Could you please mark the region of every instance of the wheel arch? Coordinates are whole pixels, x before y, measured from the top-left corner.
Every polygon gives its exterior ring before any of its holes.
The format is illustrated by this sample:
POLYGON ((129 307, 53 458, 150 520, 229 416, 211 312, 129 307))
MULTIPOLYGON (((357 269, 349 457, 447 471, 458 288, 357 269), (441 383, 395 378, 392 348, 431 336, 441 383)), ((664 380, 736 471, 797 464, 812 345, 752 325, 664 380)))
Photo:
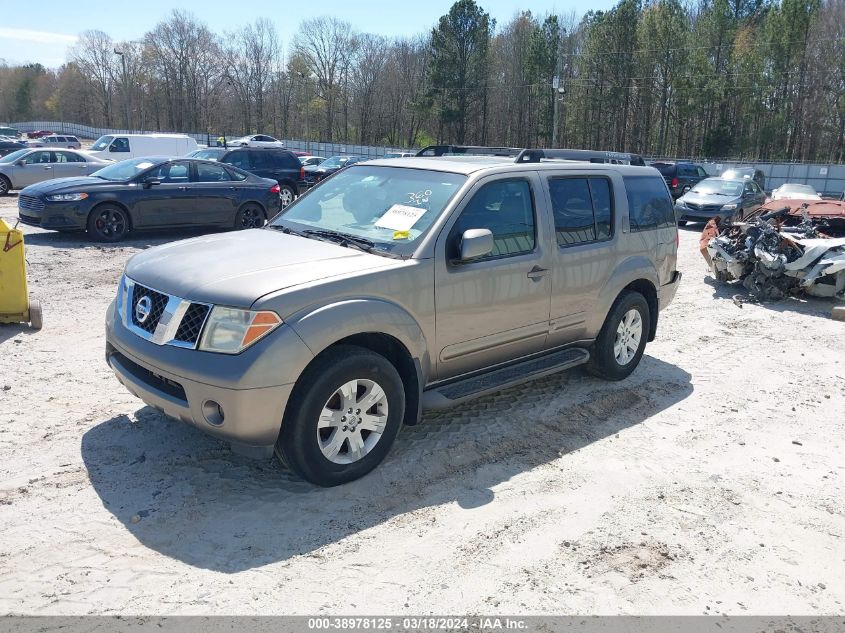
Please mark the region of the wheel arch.
POLYGON ((414 424, 418 421, 421 410, 421 393, 427 379, 430 359, 425 337, 417 322, 405 311, 398 306, 382 300, 358 299, 335 303, 286 320, 316 357, 336 346, 346 344, 357 345, 386 357, 399 372, 405 388, 406 402, 405 424, 414 424))
POLYGON ((659 284, 657 271, 652 261, 642 255, 623 260, 609 278, 600 292, 598 305, 602 308, 597 313, 597 320, 591 329, 596 333, 600 330, 617 300, 625 290, 633 290, 639 292, 645 297, 649 307, 650 315, 650 326, 647 340, 651 342, 655 339, 659 308, 657 288, 659 284))

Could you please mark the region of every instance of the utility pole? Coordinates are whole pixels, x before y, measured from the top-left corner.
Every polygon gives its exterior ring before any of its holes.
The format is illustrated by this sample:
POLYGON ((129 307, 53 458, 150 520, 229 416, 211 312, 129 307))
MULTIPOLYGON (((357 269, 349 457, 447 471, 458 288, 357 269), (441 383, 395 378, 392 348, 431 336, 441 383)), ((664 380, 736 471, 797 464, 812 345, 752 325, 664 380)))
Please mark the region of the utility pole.
POLYGON ((122 79, 124 95, 126 123, 127 127, 131 132, 131 122, 130 118, 131 106, 130 108, 131 93, 128 84, 125 59, 125 53, 115 47, 114 54, 120 56, 122 67, 122 79))
POLYGON ((303 80, 305 87, 305 95, 306 99, 305 108, 305 125, 306 147, 306 151, 310 153, 310 136, 309 123, 310 99, 308 89, 309 84, 307 76, 302 71, 297 71, 297 75, 303 80))
POLYGON ((553 129, 551 143, 551 147, 556 147, 558 143, 559 121, 559 103, 561 96, 564 92, 564 88, 561 85, 562 57, 562 51, 563 39, 562 32, 558 38, 556 50, 556 73, 553 79, 552 85, 553 91, 553 129))

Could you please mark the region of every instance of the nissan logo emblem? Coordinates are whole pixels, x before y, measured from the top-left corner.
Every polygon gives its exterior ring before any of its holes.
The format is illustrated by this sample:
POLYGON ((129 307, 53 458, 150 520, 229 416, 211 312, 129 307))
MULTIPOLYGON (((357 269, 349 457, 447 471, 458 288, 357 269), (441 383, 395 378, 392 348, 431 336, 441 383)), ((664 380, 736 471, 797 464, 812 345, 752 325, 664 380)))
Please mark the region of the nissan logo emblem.
POLYGON ((150 297, 145 295, 136 302, 134 309, 135 317, 138 323, 143 324, 150 316, 152 309, 152 301, 150 297))

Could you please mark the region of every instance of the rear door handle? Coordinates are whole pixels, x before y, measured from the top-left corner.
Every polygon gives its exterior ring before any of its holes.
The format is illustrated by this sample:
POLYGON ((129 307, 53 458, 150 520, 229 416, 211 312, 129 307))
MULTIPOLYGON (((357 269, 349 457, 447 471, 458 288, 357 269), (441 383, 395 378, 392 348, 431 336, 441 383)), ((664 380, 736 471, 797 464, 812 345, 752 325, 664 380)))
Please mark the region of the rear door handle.
POLYGON ((534 280, 538 280, 542 278, 548 271, 548 270, 535 265, 527 274, 527 278, 534 280))

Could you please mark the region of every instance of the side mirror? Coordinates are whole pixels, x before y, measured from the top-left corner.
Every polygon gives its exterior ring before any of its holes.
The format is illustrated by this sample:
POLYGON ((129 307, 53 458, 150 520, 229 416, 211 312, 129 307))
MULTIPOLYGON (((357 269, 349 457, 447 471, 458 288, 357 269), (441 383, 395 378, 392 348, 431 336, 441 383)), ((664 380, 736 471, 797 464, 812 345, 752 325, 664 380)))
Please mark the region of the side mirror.
POLYGON ((460 261, 465 262, 473 260, 491 253, 494 246, 494 241, 492 233, 489 229, 469 229, 464 232, 461 238, 460 247, 460 261))
POLYGON ((158 178, 150 177, 143 180, 143 185, 146 190, 153 186, 162 184, 158 178))

